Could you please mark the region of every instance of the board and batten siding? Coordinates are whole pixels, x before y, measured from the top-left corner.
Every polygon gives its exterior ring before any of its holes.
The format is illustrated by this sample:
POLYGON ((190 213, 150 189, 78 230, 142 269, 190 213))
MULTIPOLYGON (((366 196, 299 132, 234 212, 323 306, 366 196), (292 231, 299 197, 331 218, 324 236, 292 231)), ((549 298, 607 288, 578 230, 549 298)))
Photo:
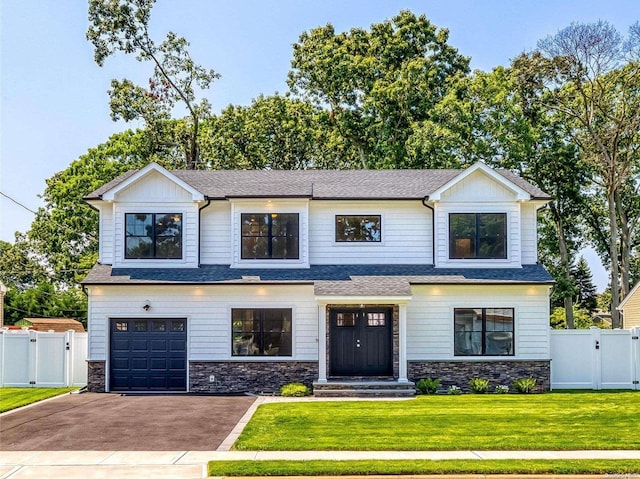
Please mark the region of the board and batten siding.
POLYGON ((200 248, 201 254, 201 263, 206 264, 229 265, 232 261, 232 247, 231 203, 224 201, 214 201, 200 211, 201 231, 201 244, 200 248))
POLYGON ((432 225, 431 210, 423 206, 420 201, 319 201, 310 201, 309 214, 309 247, 311 264, 432 264, 432 225), (335 242, 336 215, 381 215, 381 242, 335 242))
POLYGON ((277 357, 278 360, 318 361, 318 339, 317 308, 312 285, 208 285, 197 286, 189 285, 140 285, 135 287, 117 286, 90 286, 89 321, 89 360, 107 360, 109 348, 109 320, 117 318, 187 318, 188 330, 188 360, 213 361, 274 360, 275 357, 247 357, 231 356, 231 308, 291 308, 293 321, 292 328, 292 357, 277 357), (146 312, 143 307, 148 302, 151 306, 146 312))
POLYGON ((407 359, 411 361, 434 360, 484 360, 488 358, 530 360, 548 360, 550 356, 548 285, 506 285, 502 286, 490 285, 470 285, 412 285, 412 298, 407 307, 407 359), (515 356, 454 356, 454 308, 514 308, 515 320, 515 356))

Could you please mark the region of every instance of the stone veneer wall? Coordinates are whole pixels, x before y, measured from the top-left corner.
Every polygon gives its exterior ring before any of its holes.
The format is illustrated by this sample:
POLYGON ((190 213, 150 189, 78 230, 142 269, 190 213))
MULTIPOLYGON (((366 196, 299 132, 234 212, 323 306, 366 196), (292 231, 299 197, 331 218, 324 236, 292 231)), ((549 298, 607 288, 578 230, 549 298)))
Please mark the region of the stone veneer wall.
POLYGON ((191 361, 189 369, 190 392, 203 393, 223 393, 227 394, 248 392, 257 394, 264 393, 277 393, 282 385, 293 382, 299 382, 311 387, 314 380, 318 379, 318 363, 302 361, 265 361, 205 362, 191 361), (211 383, 209 380, 211 375, 215 376, 215 382, 211 383))
POLYGON ((90 392, 105 392, 106 390, 105 377, 106 365, 105 361, 87 361, 88 368, 87 389, 90 392))
POLYGON ((456 385, 466 392, 470 392, 469 385, 470 379, 475 378, 490 379, 490 392, 498 385, 507 385, 511 390, 513 382, 517 379, 532 377, 538 380, 536 388, 540 391, 550 391, 550 361, 523 361, 513 360, 511 361, 408 361, 408 379, 417 383, 419 379, 428 377, 441 379, 441 388, 446 389, 451 385, 456 385))
MULTIPOLYGON (((388 308, 392 310, 392 375, 395 380, 399 377, 399 306, 396 304, 364 304, 361 308, 388 308)), ((326 356, 326 370, 329 378, 346 378, 337 376, 335 377, 331 376, 331 370, 330 361, 331 353, 330 349, 331 309, 346 310, 357 310, 361 309, 359 305, 345 304, 329 304, 326 308, 326 356)), ((361 379, 365 380, 366 377, 348 377, 353 380, 361 379)), ((378 378, 368 377, 369 380, 382 379, 378 378)))

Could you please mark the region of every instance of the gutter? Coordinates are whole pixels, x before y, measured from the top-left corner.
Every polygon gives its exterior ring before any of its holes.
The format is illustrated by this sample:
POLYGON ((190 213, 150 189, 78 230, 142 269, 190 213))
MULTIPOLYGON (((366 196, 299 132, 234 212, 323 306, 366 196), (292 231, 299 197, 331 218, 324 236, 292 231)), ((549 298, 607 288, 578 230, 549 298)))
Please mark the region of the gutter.
POLYGON ((435 252, 436 248, 435 247, 435 212, 433 207, 426 203, 429 201, 429 196, 427 195, 422 199, 422 203, 425 207, 430 209, 432 213, 432 263, 435 268, 435 252))
POLYGON ((202 234, 202 230, 201 211, 207 207, 211 204, 211 198, 207 198, 207 203, 200 207, 199 206, 198 213, 198 268, 201 267, 201 246, 202 234))

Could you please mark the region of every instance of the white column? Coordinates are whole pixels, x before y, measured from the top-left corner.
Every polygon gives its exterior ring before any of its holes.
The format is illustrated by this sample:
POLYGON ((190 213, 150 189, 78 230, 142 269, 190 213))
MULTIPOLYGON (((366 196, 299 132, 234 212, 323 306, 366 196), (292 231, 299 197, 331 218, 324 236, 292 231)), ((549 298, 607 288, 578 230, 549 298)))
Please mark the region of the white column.
POLYGON ((399 375, 398 382, 408 382, 407 373, 407 320, 406 316, 407 306, 406 304, 400 304, 399 307, 399 375))
POLYGON ((327 383, 327 373, 326 362, 327 357, 326 324, 326 304, 319 304, 318 307, 318 383, 327 383))

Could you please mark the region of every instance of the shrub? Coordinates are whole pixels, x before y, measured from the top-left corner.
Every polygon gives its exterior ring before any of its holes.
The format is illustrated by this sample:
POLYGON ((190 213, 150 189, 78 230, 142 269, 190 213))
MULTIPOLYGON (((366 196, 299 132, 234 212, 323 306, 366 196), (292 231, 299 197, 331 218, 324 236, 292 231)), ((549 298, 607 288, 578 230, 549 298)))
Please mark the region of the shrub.
POLYGON ((448 389, 447 393, 450 395, 459 395, 461 394, 461 390, 458 386, 454 385, 452 385, 448 387, 448 389))
POLYGON ((522 378, 514 381, 513 386, 515 390, 519 393, 524 394, 532 393, 536 385, 537 379, 530 377, 528 378, 522 378))
POLYGON ((299 397, 308 396, 312 393, 309 387, 301 383, 288 383, 290 384, 283 385, 280 389, 280 395, 286 397, 299 397))
POLYGON ((489 380, 481 378, 472 378, 469 383, 470 388, 473 393, 480 394, 484 394, 488 392, 489 388, 489 380))
POLYGON ((440 379, 427 378, 423 378, 418 381, 416 385, 416 388, 419 394, 435 394, 440 386, 441 382, 440 379))
POLYGON ((497 394, 508 394, 509 392, 509 387, 505 385, 498 385, 497 387, 496 385, 494 392, 497 394))

